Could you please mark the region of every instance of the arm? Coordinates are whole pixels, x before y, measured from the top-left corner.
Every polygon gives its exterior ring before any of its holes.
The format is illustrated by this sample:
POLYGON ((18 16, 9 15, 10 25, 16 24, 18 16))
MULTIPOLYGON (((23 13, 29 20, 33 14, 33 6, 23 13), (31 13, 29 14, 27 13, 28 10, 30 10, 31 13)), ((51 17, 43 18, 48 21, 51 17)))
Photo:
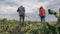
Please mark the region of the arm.
POLYGON ((18 7, 17 12, 19 12, 19 8, 18 7))

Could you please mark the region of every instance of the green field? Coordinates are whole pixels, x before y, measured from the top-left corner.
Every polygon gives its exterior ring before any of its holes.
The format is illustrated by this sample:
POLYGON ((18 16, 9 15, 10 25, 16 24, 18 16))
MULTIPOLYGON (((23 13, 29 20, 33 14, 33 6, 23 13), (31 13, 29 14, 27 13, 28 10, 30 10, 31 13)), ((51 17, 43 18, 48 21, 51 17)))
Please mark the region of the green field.
MULTIPOLYGON (((25 30, 24 34, 60 34, 59 31, 60 33, 60 28, 59 30, 60 26, 60 23, 58 22, 45 22, 45 23, 34 21, 35 22, 30 21, 26 21, 25 24, 25 30)), ((10 20, 4 19, 0 19, 0 34, 20 34, 20 30, 19 23, 17 20, 10 20)))

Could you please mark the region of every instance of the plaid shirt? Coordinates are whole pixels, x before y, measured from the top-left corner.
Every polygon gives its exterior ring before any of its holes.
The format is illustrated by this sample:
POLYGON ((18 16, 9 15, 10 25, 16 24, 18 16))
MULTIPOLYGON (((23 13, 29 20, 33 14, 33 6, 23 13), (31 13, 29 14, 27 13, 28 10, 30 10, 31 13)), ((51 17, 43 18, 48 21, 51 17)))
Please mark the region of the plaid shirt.
POLYGON ((22 6, 18 8, 17 12, 19 12, 19 15, 24 15, 25 10, 26 9, 22 6))

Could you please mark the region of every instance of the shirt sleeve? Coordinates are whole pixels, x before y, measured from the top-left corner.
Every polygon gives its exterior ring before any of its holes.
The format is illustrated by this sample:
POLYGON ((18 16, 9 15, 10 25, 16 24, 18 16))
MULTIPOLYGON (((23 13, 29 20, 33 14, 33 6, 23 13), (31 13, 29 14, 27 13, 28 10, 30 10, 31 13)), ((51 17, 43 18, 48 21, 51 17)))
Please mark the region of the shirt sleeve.
POLYGON ((17 10, 18 13, 19 9, 19 7, 17 10))

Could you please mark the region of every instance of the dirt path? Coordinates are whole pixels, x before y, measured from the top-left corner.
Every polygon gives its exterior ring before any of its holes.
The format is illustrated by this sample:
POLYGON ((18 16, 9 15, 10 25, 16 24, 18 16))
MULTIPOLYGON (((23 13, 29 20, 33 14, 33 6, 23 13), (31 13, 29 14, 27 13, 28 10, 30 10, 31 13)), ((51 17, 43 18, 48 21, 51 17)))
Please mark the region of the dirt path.
POLYGON ((25 28, 24 26, 21 26, 21 34, 24 34, 25 28))

